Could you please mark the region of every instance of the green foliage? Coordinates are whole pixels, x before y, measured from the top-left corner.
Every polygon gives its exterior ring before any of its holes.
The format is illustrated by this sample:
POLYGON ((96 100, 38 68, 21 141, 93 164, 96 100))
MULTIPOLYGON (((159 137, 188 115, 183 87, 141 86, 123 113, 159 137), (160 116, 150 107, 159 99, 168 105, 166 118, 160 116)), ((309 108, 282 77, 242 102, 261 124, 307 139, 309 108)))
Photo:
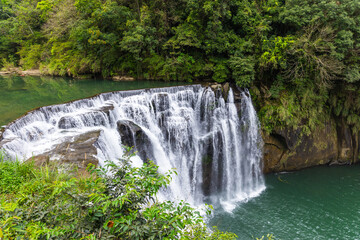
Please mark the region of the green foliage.
POLYGON ((233 233, 226 232, 222 232, 217 229, 217 227, 213 227, 212 231, 210 233, 209 230, 204 226, 193 226, 193 227, 183 234, 180 238, 180 239, 185 240, 193 239, 200 240, 204 239, 209 240, 233 240, 237 239, 237 236, 233 233))
POLYGON ((238 86, 242 87, 246 87, 250 85, 253 81, 255 78, 255 72, 254 68, 255 66, 254 59, 251 57, 244 58, 240 57, 236 57, 234 56, 230 58, 230 67, 232 71, 233 78, 238 86))
POLYGON ((359 81, 360 79, 360 67, 358 66, 348 66, 346 70, 345 79, 346 82, 350 83, 354 83, 359 81))
POLYGON ((23 47, 19 52, 20 58, 21 58, 20 63, 21 66, 26 69, 39 68, 39 66, 41 62, 41 57, 42 51, 41 46, 40 44, 36 44, 27 47, 23 47))
POLYGON ((1 193, 3 194, 7 194, 12 193, 18 191, 22 184, 23 184, 33 177, 32 167, 34 167, 30 164, 21 164, 18 162, 10 162, 4 161, 4 157, 2 153, 0 153, 0 185, 1 193))
POLYGON ((292 44, 294 44, 294 39, 292 36, 282 37, 278 36, 273 39, 269 40, 264 40, 263 43, 263 55, 262 53, 260 64, 264 67, 271 67, 275 69, 286 69, 287 65, 286 66, 287 61, 286 56, 287 51, 290 49, 292 44))
POLYGON ((14 63, 15 62, 9 61, 6 59, 1 59, 0 63, 0 67, 1 65, 2 67, 1 69, 6 71, 10 71, 10 70, 15 68, 16 67, 14 63))
MULTIPOLYGON (((231 81, 242 87, 255 86, 260 89, 265 89, 264 96, 259 97, 259 106, 266 116, 279 120, 271 121, 274 127, 288 122, 287 117, 297 123, 302 122, 310 130, 313 122, 319 122, 320 118, 304 120, 320 109, 328 115, 338 111, 326 99, 332 98, 333 90, 339 85, 358 85, 360 77, 359 69, 360 63, 360 2, 352 0, 294 0, 282 1, 276 0, 260 1, 238 0, 184 0, 180 1, 174 0, 125 1, 121 0, 27 0, 23 1, 7 0, 0 3, 0 67, 11 64, 27 69, 40 67, 47 74, 75 76, 83 74, 101 75, 105 77, 117 75, 127 75, 140 79, 156 79, 179 81, 212 80, 218 82, 231 81), (283 103, 301 104, 299 107, 277 106, 283 103), (316 94, 321 98, 319 107, 308 99, 318 101, 316 94), (267 107, 261 104, 273 105, 267 107)), ((347 114, 339 116, 348 118, 347 114)))
POLYGON ((331 94, 330 105, 333 110, 334 115, 339 118, 342 118, 344 122, 351 128, 355 135, 360 129, 360 99, 359 94, 360 90, 359 86, 349 84, 345 86, 340 86, 336 89, 332 90, 331 94))
POLYGON ((257 95, 257 99, 264 101, 260 103, 261 107, 258 114, 263 128, 266 132, 271 133, 275 128, 290 127, 295 130, 300 128, 304 134, 308 135, 317 128, 324 126, 325 121, 331 117, 327 107, 328 93, 326 90, 318 91, 314 90, 317 88, 315 85, 311 86, 308 82, 297 82, 297 88, 290 90, 286 90, 282 79, 278 78, 275 85, 273 85, 271 89, 261 89, 261 91, 252 91, 257 95))
POLYGON ((95 11, 97 9, 101 7, 102 2, 99 0, 75 0, 74 5, 78 11, 79 12, 85 15, 89 15, 95 11))
POLYGON ((272 235, 274 234, 268 234, 265 236, 260 237, 262 238, 256 238, 256 240, 276 240, 276 238, 272 235))
POLYGON ((166 2, 154 0, 145 2, 141 1, 128 2, 111 0, 104 1, 94 0, 89 1, 77 0, 54 0, 32 1, 28 0, 20 2, 10 1, 4 4, 14 17, 5 17, 0 20, 0 24, 5 25, 4 40, 0 47, 5 47, 11 44, 16 45, 14 53, 4 53, 3 58, 9 58, 12 54, 20 58, 19 64, 26 69, 41 66, 45 72, 57 75, 101 74, 105 76, 120 74, 125 74, 140 78, 190 81, 200 79, 212 79, 219 82, 229 81, 233 78, 244 86, 249 86, 255 79, 255 63, 249 63, 256 58, 243 57, 232 61, 232 67, 229 66, 229 59, 237 53, 241 56, 255 52, 250 47, 253 41, 251 35, 254 34, 253 27, 264 26, 265 22, 261 20, 261 15, 256 5, 245 0, 229 1, 176 1, 172 0, 166 2), (241 77, 242 72, 247 76, 241 77))
POLYGON ((81 173, 66 173, 56 165, 45 166, 38 168, 31 163, 5 162, 1 156, 0 170, 0 238, 9 239, 177 239, 236 239, 234 234, 221 232, 216 229, 212 232, 208 231, 199 213, 193 209, 186 203, 160 202, 156 201, 156 193, 170 182, 172 172, 162 175, 158 173, 158 167, 151 162, 145 164, 139 168, 134 168, 130 166, 128 158, 120 160, 118 164, 109 161, 104 168, 96 168, 92 165, 87 168, 89 172, 81 173))
POLYGON ((223 64, 219 63, 220 64, 216 64, 214 68, 214 73, 212 78, 217 82, 221 83, 222 82, 226 82, 224 81, 228 80, 228 73, 229 71, 226 65, 227 64, 223 64))
POLYGON ((257 98, 260 111, 259 114, 263 128, 269 133, 275 128, 280 128, 284 126, 302 129, 305 134, 309 134, 317 127, 323 126, 323 122, 334 114, 342 119, 354 129, 359 129, 358 109, 359 103, 356 97, 358 89, 356 85, 360 77, 358 67, 360 63, 358 55, 359 46, 359 22, 358 13, 360 5, 349 0, 339 1, 309 1, 291 0, 277 6, 279 16, 274 15, 271 25, 278 34, 263 39, 262 54, 260 61, 260 72, 263 82, 258 85, 257 98))

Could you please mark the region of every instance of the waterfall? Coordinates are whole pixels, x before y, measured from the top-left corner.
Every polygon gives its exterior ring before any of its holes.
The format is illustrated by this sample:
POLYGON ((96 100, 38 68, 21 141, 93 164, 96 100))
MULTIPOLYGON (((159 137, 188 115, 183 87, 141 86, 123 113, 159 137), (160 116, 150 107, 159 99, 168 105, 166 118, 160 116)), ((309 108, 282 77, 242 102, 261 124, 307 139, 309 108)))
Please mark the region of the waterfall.
POLYGON ((196 205, 204 202, 219 203, 226 209, 231 210, 237 202, 257 195, 265 188, 261 170, 262 142, 257 116, 251 101, 251 95, 246 91, 241 92, 241 101, 235 103, 233 92, 230 88, 226 101, 220 92, 198 85, 106 93, 90 98, 63 104, 43 107, 30 112, 7 126, 0 140, 0 144, 10 158, 28 159, 33 156, 49 152, 66 139, 92 131, 100 131, 100 135, 96 142, 97 153, 96 157, 101 165, 106 160, 115 160, 121 158, 124 153, 124 146, 134 146, 138 155, 132 160, 136 166, 150 158, 159 166, 159 171, 163 173, 174 167, 178 173, 170 185, 162 194, 165 198, 173 200, 184 200, 196 205))

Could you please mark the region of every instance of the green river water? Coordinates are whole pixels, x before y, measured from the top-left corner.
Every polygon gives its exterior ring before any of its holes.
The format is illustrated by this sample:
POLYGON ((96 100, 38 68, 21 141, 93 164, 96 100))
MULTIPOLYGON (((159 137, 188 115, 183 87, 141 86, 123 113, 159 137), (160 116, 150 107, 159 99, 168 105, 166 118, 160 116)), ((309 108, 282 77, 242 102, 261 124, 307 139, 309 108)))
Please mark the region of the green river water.
MULTIPOLYGON (((239 205, 231 214, 218 209, 210 222, 211 225, 217 225, 220 230, 235 232, 242 239, 254 239, 271 232, 279 239, 360 239, 360 165, 332 167, 318 167, 292 173, 278 174, 271 174, 266 176, 266 190, 259 196, 239 205)), ((22 115, 28 111, 41 106, 55 104, 92 96, 101 92, 171 86, 185 84, 176 82, 151 82, 147 81, 125 82, 116 82, 90 79, 86 80, 74 80, 63 78, 41 77, 0 77, 0 126, 6 124, 22 115)))
POLYGON ((67 78, 55 77, 42 77, 28 76, 24 77, 16 76, 0 76, 0 126, 5 125, 11 121, 21 116, 32 109, 48 105, 57 104, 88 97, 104 92, 124 90, 128 90, 179 85, 183 85, 187 83, 173 82, 147 81, 114 82, 114 81, 90 79, 79 80, 75 80, 67 78))
POLYGON ((302 239, 300 240, 321 239, 328 240, 332 239, 349 240, 360 239, 360 165, 353 165, 353 166, 319 167, 313 168, 291 173, 277 174, 271 174, 266 176, 266 190, 258 197, 252 199, 245 203, 241 203, 232 213, 226 213, 218 210, 211 222, 212 225, 217 225, 220 230, 234 232, 238 235, 239 239, 253 239, 271 233, 279 239, 285 240, 302 239))

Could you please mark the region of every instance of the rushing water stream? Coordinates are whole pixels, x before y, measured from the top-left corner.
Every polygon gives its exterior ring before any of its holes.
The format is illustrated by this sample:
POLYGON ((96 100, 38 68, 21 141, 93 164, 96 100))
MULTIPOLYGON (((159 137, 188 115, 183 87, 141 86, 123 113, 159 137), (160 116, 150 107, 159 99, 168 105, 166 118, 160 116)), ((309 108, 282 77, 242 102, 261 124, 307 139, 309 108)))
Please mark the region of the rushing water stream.
POLYGON ((178 173, 167 190, 162 192, 162 198, 174 200, 182 199, 195 205, 208 201, 214 204, 220 203, 227 211, 231 211, 237 202, 257 195, 265 188, 261 171, 261 138, 258 120, 248 92, 242 92, 238 110, 234 102, 233 92, 230 88, 226 101, 220 93, 198 85, 105 93, 94 97, 63 104, 44 107, 31 112, 7 126, 3 134, 2 146, 11 158, 27 159, 54 149, 66 139, 72 138, 88 132, 101 131, 100 136, 96 143, 98 159, 102 165, 105 160, 115 160, 121 158, 124 153, 122 145, 135 146, 139 156, 133 161, 136 165, 148 159, 154 160, 162 174, 174 167, 178 173))

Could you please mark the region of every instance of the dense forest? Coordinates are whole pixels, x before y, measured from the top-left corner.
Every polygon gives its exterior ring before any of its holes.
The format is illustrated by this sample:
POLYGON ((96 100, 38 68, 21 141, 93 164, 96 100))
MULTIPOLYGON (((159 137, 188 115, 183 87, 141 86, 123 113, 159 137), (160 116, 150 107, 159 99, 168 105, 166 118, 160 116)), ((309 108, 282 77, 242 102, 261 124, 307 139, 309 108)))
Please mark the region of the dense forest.
MULTIPOLYGON (((128 76, 137 79, 147 79, 169 81, 214 81, 219 83, 228 82, 241 88, 249 88, 265 134, 284 127, 300 130, 301 134, 310 135, 314 130, 325 126, 329 119, 343 123, 359 136, 360 126, 360 0, 137 0, 0 0, 0 69, 6 70, 16 67, 23 69, 40 69, 42 74, 75 77, 85 75, 95 77, 110 78, 114 76, 128 76)), ((104 168, 96 168, 90 166, 85 175, 75 178, 73 173, 64 174, 55 166, 35 167, 30 163, 6 162, 0 152, 0 238, 14 239, 18 236, 31 239, 76 239, 124 239, 233 239, 236 235, 218 231, 208 232, 199 213, 183 202, 178 205, 169 202, 150 204, 150 200, 161 187, 167 186, 171 179, 171 174, 163 176, 157 173, 157 167, 151 163, 137 169, 126 166, 122 169, 111 163, 107 167, 113 172, 113 176, 106 176, 104 168), (113 194, 112 189, 119 189, 119 194, 113 194), (140 209, 148 204, 148 208, 140 209)))
POLYGON ((326 120, 330 114, 342 118, 356 130, 360 129, 360 118, 358 114, 360 110, 359 84, 360 76, 360 2, 351 0, 289 0, 285 1, 273 0, 223 0, 135 0, 42 0, 0 0, 0 66, 6 68, 17 65, 25 69, 39 68, 44 74, 77 76, 83 74, 101 75, 107 77, 118 75, 132 76, 138 79, 153 79, 177 81, 212 80, 219 82, 230 81, 241 87, 251 87, 260 110, 259 114, 264 129, 271 132, 274 127, 284 125, 296 127, 300 125, 305 133, 310 133, 312 129, 326 120))

